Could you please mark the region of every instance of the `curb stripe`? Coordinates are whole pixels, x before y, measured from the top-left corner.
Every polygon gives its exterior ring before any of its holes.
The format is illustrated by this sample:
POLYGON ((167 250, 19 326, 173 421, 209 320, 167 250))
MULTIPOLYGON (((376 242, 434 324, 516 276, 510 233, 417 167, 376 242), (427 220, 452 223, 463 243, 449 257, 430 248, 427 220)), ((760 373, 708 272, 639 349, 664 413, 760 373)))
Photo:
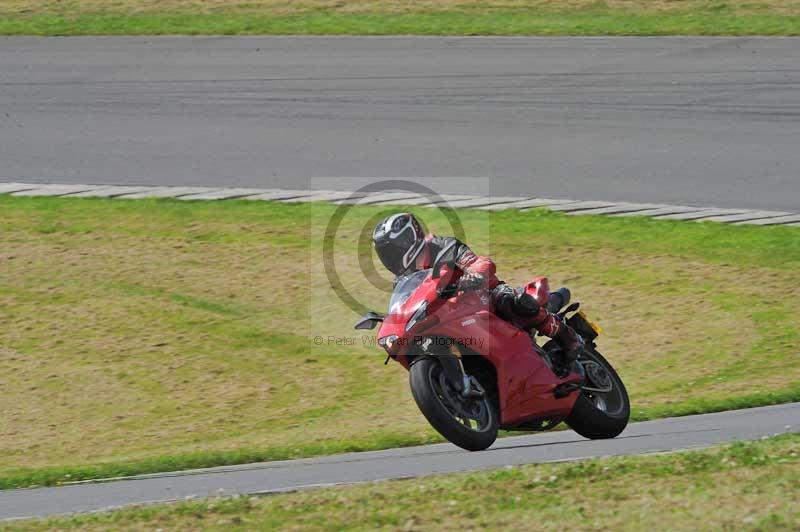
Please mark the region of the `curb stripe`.
POLYGON ((616 204, 612 202, 598 201, 579 201, 579 202, 557 205, 548 206, 548 209, 555 211, 564 212, 568 214, 574 214, 576 215, 583 211, 593 210, 615 206, 616 204))
POLYGON ((110 198, 114 198, 128 194, 150 191, 157 187, 137 186, 103 186, 98 188, 74 194, 70 194, 70 197, 78 197, 89 198, 93 197, 110 198))
POLYGON ((524 211, 535 208, 572 203, 577 203, 577 200, 563 200, 540 198, 531 198, 508 203, 480 207, 480 209, 487 210, 494 210, 517 209, 524 211))
POLYGON ((680 213, 697 212, 705 209, 701 207, 695 207, 672 205, 663 205, 659 207, 642 211, 619 214, 613 214, 610 216, 617 216, 621 217, 632 216, 642 216, 655 217, 661 215, 680 213))
POLYGON ((610 206, 571 212, 567 213, 574 216, 583 215, 599 215, 625 213, 638 213, 642 211, 649 210, 661 206, 653 204, 638 204, 624 203, 610 206))
POLYGON ((0 183, 0 194, 9 194, 15 192, 34 189, 37 186, 32 184, 14 183, 0 183))
POLYGON ((708 208, 697 211, 671 214, 658 215, 654 216, 657 219, 690 221, 695 220, 700 220, 717 216, 742 214, 748 211, 741 209, 726 209, 708 208))
POLYGON ((701 220, 706 221, 724 222, 729 223, 734 222, 755 220, 767 218, 775 218, 790 215, 792 213, 776 211, 752 211, 744 213, 728 215, 714 216, 701 220))
POLYGON ((179 196, 176 197, 181 200, 215 200, 234 199, 242 197, 251 196, 268 192, 268 189, 244 188, 232 188, 228 189, 216 190, 179 196))
POLYGON ((156 198, 171 198, 187 201, 216 201, 233 199, 295 203, 324 201, 336 204, 385 205, 408 205, 428 208, 443 205, 455 208, 472 208, 489 211, 498 211, 516 209, 522 211, 538 208, 545 208, 572 216, 599 215, 618 217, 644 216, 656 219, 766 226, 781 225, 800 227, 800 215, 791 212, 659 204, 527 197, 523 196, 487 196, 456 194, 441 194, 439 199, 432 200, 422 194, 399 191, 386 191, 367 193, 328 190, 272 189, 231 187, 55 184, 0 182, 0 194, 29 197, 113 198, 123 199, 156 198))
POLYGON ((772 225, 787 224, 791 222, 800 222, 800 215, 795 214, 793 215, 781 216, 772 218, 753 220, 739 222, 735 222, 734 225, 741 225, 745 224, 750 225, 772 225))
POLYGON ((518 197, 509 197, 488 196, 484 197, 478 197, 449 201, 448 206, 455 208, 476 208, 486 206, 493 206, 515 202, 521 199, 518 197))
POLYGON ((16 196, 32 197, 47 196, 61 196, 93 190, 96 187, 89 185, 52 185, 47 188, 40 187, 23 190, 12 193, 16 196))

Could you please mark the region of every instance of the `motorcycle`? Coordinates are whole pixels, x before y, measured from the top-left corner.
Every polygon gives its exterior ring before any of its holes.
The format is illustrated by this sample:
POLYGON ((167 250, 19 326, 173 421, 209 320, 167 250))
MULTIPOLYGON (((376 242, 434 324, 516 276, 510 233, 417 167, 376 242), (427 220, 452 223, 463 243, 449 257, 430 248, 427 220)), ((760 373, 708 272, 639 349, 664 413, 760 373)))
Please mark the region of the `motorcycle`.
POLYGON ((386 364, 392 358, 409 371, 411 392, 418 407, 433 428, 453 444, 470 451, 484 450, 494 443, 499 429, 514 431, 542 431, 551 429, 563 421, 578 434, 591 439, 614 438, 623 431, 630 418, 630 403, 624 384, 612 366, 597 349, 595 341, 601 331, 580 309, 580 303, 570 303, 570 292, 564 287, 550 294, 546 277, 538 277, 524 287, 540 303, 559 316, 585 339, 585 347, 569 374, 560 379, 553 371, 553 362, 560 354, 560 348, 551 340, 540 347, 534 335, 494 314, 489 290, 461 290, 457 280, 462 274, 452 257, 453 246, 448 246, 437 255, 431 268, 410 273, 396 280, 386 316, 370 311, 355 324, 355 329, 373 329, 380 323, 377 342, 387 353, 386 364))

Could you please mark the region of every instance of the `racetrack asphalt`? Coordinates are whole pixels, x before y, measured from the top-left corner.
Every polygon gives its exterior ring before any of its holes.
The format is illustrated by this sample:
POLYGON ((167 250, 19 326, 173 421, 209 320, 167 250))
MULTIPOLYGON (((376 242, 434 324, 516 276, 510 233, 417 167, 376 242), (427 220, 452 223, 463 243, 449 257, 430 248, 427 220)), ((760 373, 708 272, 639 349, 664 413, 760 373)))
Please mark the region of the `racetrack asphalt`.
MULTIPOLYGON (((800 203, 800 38, 626 38, 246 37, 16 38, 0 38, 0 181, 303 188, 315 177, 489 176, 493 195, 660 203, 799 212, 800 203)), ((348 189, 347 181, 332 180, 327 188, 348 189)), ((449 180, 441 192, 465 192, 449 180)))
POLYGON ((533 463, 574 460, 596 457, 661 452, 702 447, 730 441, 755 439, 798 430, 800 426, 800 402, 782 405, 658 420, 631 424, 618 438, 610 440, 587 440, 569 431, 501 438, 487 451, 469 453, 449 444, 442 444, 287 461, 283 461, 148 475, 104 482, 92 482, 59 487, 0 491, 0 520, 106 510, 127 505, 175 501, 200 497, 278 492, 330 485, 422 476, 441 473, 476 470, 533 463))

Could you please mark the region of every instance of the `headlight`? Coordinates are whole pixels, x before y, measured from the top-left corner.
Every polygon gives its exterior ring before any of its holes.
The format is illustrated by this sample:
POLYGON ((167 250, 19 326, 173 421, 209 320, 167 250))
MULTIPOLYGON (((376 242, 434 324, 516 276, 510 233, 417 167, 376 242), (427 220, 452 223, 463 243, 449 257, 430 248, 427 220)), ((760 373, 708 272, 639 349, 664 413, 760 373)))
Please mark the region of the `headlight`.
POLYGON ((417 308, 407 323, 405 327, 405 331, 408 332, 415 324, 421 320, 425 319, 427 316, 427 301, 423 301, 417 308))
POLYGON ((387 350, 391 349, 398 337, 397 335, 390 335, 385 337, 379 338, 378 343, 380 346, 387 350))

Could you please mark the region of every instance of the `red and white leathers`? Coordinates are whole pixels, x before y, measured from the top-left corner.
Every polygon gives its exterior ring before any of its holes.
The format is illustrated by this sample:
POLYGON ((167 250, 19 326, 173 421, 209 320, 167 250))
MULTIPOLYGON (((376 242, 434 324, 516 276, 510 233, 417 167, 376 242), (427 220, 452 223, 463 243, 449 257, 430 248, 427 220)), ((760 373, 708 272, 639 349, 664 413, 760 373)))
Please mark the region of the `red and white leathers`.
POLYGON ((434 259, 440 251, 449 245, 455 243, 452 256, 457 266, 467 274, 481 275, 487 288, 492 289, 499 284, 496 274, 496 265, 490 258, 474 254, 467 245, 453 237, 442 237, 429 234, 425 239, 423 247, 416 259, 414 270, 419 270, 432 267, 434 259))
POLYGON ((484 286, 492 291, 492 297, 498 316, 526 330, 535 329, 542 334, 552 338, 559 336, 563 329, 568 328, 560 319, 548 311, 543 305, 539 305, 534 298, 503 283, 496 277, 496 266, 491 258, 475 254, 467 245, 453 237, 443 237, 428 235, 422 250, 417 256, 414 269, 419 270, 431 267, 434 259, 443 248, 455 242, 453 257, 457 266, 468 276, 482 276, 484 286))

